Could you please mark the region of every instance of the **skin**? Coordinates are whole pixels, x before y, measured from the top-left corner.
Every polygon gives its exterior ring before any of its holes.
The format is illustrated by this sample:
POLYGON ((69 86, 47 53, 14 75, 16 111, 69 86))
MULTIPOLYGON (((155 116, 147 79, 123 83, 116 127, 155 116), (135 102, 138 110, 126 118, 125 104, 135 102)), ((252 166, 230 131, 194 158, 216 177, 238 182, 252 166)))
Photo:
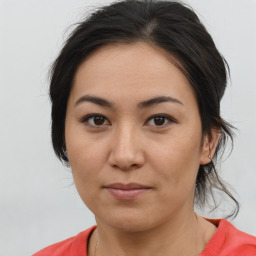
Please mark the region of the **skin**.
POLYGON ((216 133, 212 133, 212 139, 202 135, 202 129, 198 107, 193 90, 186 78, 179 69, 167 59, 162 49, 143 42, 138 42, 133 44, 121 44, 104 46, 93 53, 81 64, 76 73, 68 102, 65 126, 65 137, 67 152, 76 186, 82 200, 94 214, 97 224, 97 230, 92 234, 89 244, 88 255, 94 255, 94 248, 98 240, 97 255, 134 255, 146 256, 167 255, 197 255, 202 251, 216 230, 215 226, 200 217, 196 218, 193 207, 196 176, 200 165, 210 162, 209 155, 213 156, 218 139, 216 133), (104 187, 113 183, 122 183, 127 184, 135 182, 151 188, 134 200, 117 200, 104 187), (155 104, 142 108, 137 107, 139 103, 160 96, 168 96, 177 100, 155 104), (106 107, 89 101, 81 100, 84 95, 100 97, 112 103, 113 107, 106 107), (88 114, 99 114, 105 117, 100 122, 95 124, 95 118, 85 119, 88 114), (170 119, 161 118, 160 126, 152 116, 159 116, 159 114, 169 115, 170 119))

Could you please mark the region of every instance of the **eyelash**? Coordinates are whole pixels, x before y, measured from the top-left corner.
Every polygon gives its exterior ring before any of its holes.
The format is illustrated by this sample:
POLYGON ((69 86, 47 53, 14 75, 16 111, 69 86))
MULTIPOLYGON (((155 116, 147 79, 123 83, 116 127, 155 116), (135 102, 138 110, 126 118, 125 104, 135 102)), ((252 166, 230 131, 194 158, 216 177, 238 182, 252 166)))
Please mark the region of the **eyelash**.
MULTIPOLYGON (((161 126, 155 125, 155 127, 161 128, 166 126, 166 124, 170 123, 176 123, 176 120, 168 115, 164 114, 157 114, 149 117, 146 121, 147 124, 151 119, 154 120, 154 118, 164 118, 165 120, 164 125, 159 125, 161 126), (167 120, 167 123, 166 122, 167 120)), ((108 119, 104 116, 100 114, 89 114, 83 118, 81 122, 83 123, 87 123, 90 126, 94 128, 99 128, 103 127, 104 123, 103 125, 93 125, 89 123, 89 120, 94 118, 96 117, 100 117, 104 119, 104 122, 108 119)))

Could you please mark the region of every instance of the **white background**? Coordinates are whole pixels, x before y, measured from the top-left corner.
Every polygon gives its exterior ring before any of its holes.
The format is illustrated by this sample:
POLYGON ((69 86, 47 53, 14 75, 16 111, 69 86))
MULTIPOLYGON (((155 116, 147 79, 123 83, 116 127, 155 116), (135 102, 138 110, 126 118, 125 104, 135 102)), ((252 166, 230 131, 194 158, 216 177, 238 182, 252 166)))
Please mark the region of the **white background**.
MULTIPOLYGON (((69 26, 78 21, 88 10, 87 6, 93 6, 111 1, 51 0, 38 1, 28 0, 0 0, 0 156, 1 160, 0 179, 0 256, 22 256, 29 255, 45 246, 72 236, 94 224, 93 216, 82 203, 75 189, 70 171, 62 166, 55 157, 50 143, 50 105, 47 93, 48 86, 47 72, 51 63, 57 55, 64 40, 70 31, 69 26)), ((238 199, 241 203, 241 212, 233 222, 238 228, 256 236, 256 224, 255 219, 256 207, 256 76, 256 0, 189 0, 188 2, 197 12, 216 42, 218 48, 230 64, 232 81, 222 103, 222 115, 239 129, 232 154, 222 166, 221 175, 231 184, 238 194, 238 199)))

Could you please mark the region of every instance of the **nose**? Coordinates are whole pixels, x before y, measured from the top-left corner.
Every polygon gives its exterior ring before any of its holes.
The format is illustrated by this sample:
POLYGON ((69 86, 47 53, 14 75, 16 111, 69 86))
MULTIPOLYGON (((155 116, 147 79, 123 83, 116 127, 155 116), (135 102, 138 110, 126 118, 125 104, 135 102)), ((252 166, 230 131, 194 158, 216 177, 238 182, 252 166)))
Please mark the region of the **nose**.
POLYGON ((109 157, 109 163, 112 167, 117 168, 121 170, 128 170, 140 168, 144 164, 145 160, 145 156, 144 154, 143 147, 139 138, 140 136, 134 129, 127 127, 118 130, 113 133, 111 144, 111 151, 109 157))

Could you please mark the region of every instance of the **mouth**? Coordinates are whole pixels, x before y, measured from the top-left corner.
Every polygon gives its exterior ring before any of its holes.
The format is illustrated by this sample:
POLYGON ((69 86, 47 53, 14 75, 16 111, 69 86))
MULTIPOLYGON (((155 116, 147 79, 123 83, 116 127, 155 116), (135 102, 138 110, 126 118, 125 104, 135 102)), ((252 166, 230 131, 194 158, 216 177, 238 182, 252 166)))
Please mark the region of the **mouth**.
POLYGON ((147 186, 135 183, 124 184, 120 183, 115 183, 102 187, 105 189, 116 199, 119 200, 133 200, 138 198, 147 192, 153 189, 152 188, 152 187, 147 186))

